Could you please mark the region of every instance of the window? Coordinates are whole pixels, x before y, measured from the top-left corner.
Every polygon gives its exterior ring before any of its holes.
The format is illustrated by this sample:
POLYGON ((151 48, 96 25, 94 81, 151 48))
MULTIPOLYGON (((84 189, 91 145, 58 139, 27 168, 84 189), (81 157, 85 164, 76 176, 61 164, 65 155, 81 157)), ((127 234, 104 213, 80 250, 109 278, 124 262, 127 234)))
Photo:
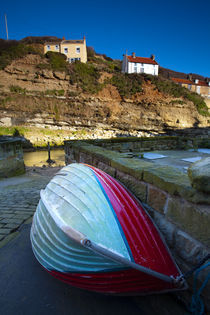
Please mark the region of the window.
POLYGON ((78 53, 79 55, 80 51, 80 47, 76 47, 76 53, 78 53))
POLYGON ((47 50, 50 50, 50 45, 47 45, 47 50))
POLYGON ((64 53, 67 54, 68 52, 68 48, 65 47, 64 49, 64 53))
POLYGON ((69 63, 72 63, 76 61, 80 61, 82 59, 80 58, 70 58, 68 59, 69 63))
POLYGON ((134 72, 137 73, 137 68, 138 67, 134 66, 134 72))
POLYGON ((144 68, 140 68, 140 73, 144 73, 144 68))
POLYGON ((55 45, 55 50, 59 50, 59 45, 55 45))
POLYGON ((191 90, 191 84, 188 84, 188 89, 191 90))

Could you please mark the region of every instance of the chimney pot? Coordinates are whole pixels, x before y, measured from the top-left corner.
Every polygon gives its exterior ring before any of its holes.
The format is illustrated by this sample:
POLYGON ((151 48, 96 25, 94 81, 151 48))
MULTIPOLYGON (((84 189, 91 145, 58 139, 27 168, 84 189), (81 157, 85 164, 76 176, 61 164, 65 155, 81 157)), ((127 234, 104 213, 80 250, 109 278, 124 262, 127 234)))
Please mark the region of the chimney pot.
POLYGON ((153 53, 150 58, 153 60, 155 60, 155 55, 153 53))
POLYGON ((132 55, 133 58, 137 57, 136 56, 135 52, 133 52, 132 55))
POLYGON ((66 40, 64 36, 63 36, 62 40, 66 40))

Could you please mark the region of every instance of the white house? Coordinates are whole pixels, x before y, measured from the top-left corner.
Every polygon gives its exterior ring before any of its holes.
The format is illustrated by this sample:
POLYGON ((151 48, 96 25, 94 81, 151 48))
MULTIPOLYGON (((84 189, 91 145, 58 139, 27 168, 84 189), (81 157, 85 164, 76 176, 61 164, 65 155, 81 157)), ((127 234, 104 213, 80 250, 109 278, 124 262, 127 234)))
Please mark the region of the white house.
POLYGON ((122 65, 122 72, 127 73, 144 73, 154 75, 158 75, 159 66, 157 62, 155 60, 155 56, 153 55, 152 54, 150 58, 142 57, 138 57, 134 54, 136 53, 132 53, 131 57, 126 54, 124 55, 122 65))

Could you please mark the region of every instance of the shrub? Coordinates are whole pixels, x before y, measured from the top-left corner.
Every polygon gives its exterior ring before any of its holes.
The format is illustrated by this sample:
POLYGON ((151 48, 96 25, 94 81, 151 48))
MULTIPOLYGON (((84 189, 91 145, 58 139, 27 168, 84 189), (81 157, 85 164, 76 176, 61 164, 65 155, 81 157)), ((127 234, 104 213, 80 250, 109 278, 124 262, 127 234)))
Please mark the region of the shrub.
POLYGON ((0 43, 0 69, 3 69, 8 65, 14 60, 20 58, 21 58, 28 54, 38 54, 38 51, 33 47, 32 46, 20 43, 17 41, 8 41, 1 40, 0 43))
POLYGON ((59 71, 66 71, 68 63, 66 61, 66 55, 65 55, 61 53, 48 51, 45 55, 48 60, 52 70, 59 71))
POLYGON ((103 85, 98 82, 98 80, 100 76, 100 72, 92 65, 79 62, 76 62, 71 64, 69 68, 70 78, 70 83, 72 84, 76 84, 80 87, 81 87, 84 92, 95 93, 96 93, 101 89, 103 85))
POLYGON ((116 86, 121 96, 129 97, 130 96, 134 94, 142 91, 142 88, 143 78, 141 75, 137 74, 127 74, 117 73, 110 80, 112 85, 116 86))

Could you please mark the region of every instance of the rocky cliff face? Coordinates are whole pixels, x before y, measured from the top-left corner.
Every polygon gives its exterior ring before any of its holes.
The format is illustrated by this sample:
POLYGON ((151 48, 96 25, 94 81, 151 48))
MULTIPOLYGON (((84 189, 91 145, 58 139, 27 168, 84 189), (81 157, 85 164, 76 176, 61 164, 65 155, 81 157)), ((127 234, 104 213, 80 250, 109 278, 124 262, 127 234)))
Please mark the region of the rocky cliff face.
MULTIPOLYGON (((70 77, 64 72, 59 72, 48 70, 42 70, 37 68, 37 64, 43 63, 38 55, 29 55, 19 60, 13 61, 11 65, 0 71, 0 126, 26 125, 28 126, 69 129, 74 127, 81 128, 114 130, 130 132, 143 131, 148 131, 156 133, 163 132, 168 129, 174 131, 188 128, 201 127, 205 128, 209 126, 209 118, 199 115, 193 103, 180 98, 175 99, 158 91, 149 81, 144 83, 142 92, 136 94, 129 98, 122 98, 119 93, 116 87, 108 84, 97 94, 91 95, 83 92, 75 85, 71 85, 69 82, 70 77)), ((100 80, 101 82, 112 75, 107 73, 102 73, 100 80)))

